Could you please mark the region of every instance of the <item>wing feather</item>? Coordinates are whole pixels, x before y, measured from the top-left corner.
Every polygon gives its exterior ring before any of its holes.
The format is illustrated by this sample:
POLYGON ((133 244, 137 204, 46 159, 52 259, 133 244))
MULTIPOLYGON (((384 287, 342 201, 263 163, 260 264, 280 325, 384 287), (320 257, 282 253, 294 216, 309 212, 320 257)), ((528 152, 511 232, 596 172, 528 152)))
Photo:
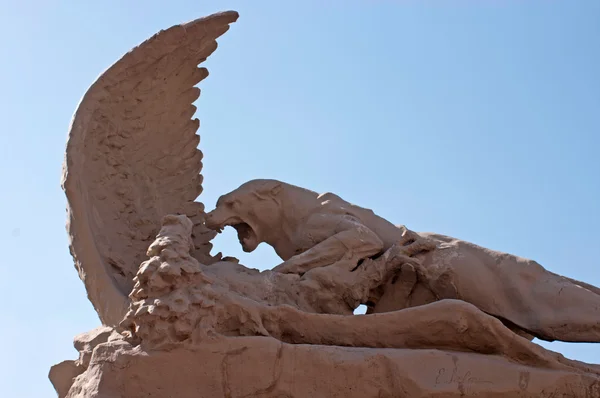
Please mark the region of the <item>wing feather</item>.
POLYGON ((236 12, 230 11, 213 15, 161 31, 125 55, 99 77, 82 98, 71 124, 63 169, 62 185, 67 197, 68 229, 72 254, 80 277, 84 281, 89 297, 104 325, 117 325, 125 315, 133 277, 145 256, 146 249, 160 228, 161 218, 167 214, 179 213, 188 215, 195 223, 194 235, 197 248, 196 255, 201 260, 210 261, 210 241, 215 235, 203 227, 204 206, 195 200, 202 191, 202 152, 197 149, 199 121, 192 118, 197 108, 192 103, 198 99, 200 92, 196 85, 208 76, 208 69, 197 67, 217 49, 217 40, 239 16, 236 12))

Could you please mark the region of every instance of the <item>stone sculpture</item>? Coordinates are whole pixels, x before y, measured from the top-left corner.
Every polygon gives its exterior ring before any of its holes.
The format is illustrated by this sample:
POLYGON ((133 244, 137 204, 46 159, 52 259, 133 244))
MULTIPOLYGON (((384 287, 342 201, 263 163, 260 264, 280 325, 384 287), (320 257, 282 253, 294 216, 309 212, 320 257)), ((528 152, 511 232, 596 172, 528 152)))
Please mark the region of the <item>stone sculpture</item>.
MULTIPOLYGON (((381 253, 396 244, 410 242, 405 254, 419 259, 414 267, 404 267, 411 274, 399 276, 405 281, 411 280, 420 291, 410 290, 406 295, 401 287, 396 303, 386 298, 385 311, 395 310, 443 299, 458 299, 470 302, 485 312, 499 318, 540 339, 579 342, 600 342, 600 289, 549 272, 536 262, 487 249, 443 235, 408 231, 404 226, 397 227, 371 211, 349 203, 331 193, 320 195, 312 191, 278 181, 268 180, 253 180, 220 198, 215 209, 206 215, 206 226, 218 230, 229 224, 235 227, 244 250, 251 251, 261 242, 270 244, 284 261, 273 270, 301 275, 312 268, 346 263, 345 268, 353 269, 359 266, 359 262, 381 253)), ((376 304, 371 312, 382 312, 376 304)), ((387 289, 395 290, 393 282, 387 289)))
POLYGON ((162 31, 131 51, 99 77, 82 99, 71 124, 62 183, 68 199, 68 228, 75 265, 104 326, 74 339, 80 358, 53 366, 49 375, 60 397, 142 397, 151 396, 206 397, 279 397, 338 396, 352 397, 497 396, 600 396, 600 366, 570 360, 530 342, 534 338, 600 342, 600 291, 595 287, 548 272, 537 263, 437 234, 418 233, 391 223, 330 193, 323 195, 274 180, 253 180, 220 198, 215 209, 207 214, 196 200, 201 191, 201 159, 196 132, 200 122, 192 120, 199 91, 195 86, 209 74, 200 65, 217 47, 216 41, 238 17, 237 12, 222 12, 162 31), (262 241, 272 246, 284 262, 271 270, 262 272, 244 267, 234 258, 210 255, 212 238, 227 225, 235 228, 244 251, 253 251, 262 241), (352 315, 358 304, 369 304, 368 315, 352 315))

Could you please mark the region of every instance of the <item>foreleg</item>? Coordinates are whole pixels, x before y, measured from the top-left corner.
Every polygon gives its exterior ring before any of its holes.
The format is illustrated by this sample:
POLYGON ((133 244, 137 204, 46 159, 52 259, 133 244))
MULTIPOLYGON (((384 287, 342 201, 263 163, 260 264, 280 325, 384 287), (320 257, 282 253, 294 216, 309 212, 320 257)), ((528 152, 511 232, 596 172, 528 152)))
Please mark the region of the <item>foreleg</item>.
POLYGON ((308 250, 295 256, 275 267, 273 271, 284 273, 290 273, 303 274, 311 269, 337 263, 343 263, 347 267, 351 269, 357 266, 358 262, 362 259, 379 254, 383 249, 383 243, 376 234, 364 226, 353 223, 353 227, 339 232, 317 244, 308 250))

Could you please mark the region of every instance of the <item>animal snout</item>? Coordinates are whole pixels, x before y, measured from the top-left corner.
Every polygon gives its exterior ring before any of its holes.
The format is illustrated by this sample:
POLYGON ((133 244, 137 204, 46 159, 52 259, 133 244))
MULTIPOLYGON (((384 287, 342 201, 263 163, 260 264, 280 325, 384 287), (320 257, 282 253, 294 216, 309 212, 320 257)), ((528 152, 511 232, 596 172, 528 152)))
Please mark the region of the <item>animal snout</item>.
POLYGON ((218 226, 215 221, 214 211, 211 211, 205 215, 205 226, 210 229, 214 229, 218 226))

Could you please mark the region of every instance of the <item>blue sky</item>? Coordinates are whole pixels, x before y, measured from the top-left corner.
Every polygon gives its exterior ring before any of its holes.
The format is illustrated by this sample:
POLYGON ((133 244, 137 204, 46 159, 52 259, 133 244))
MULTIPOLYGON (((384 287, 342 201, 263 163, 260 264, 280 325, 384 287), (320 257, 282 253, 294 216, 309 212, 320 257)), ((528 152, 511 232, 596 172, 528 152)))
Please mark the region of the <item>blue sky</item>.
MULTIPOLYGON (((220 49, 206 62, 212 75, 201 84, 203 93, 198 103, 205 168, 205 191, 200 199, 212 209, 217 197, 251 178, 276 178, 321 192, 330 191, 415 230, 443 233, 495 249, 534 259, 552 271, 599 285, 600 193, 600 1, 565 1, 369 0, 283 2, 279 1, 146 1, 143 9, 131 1, 76 2, 0 0, 0 54, 0 120, 0 163, 3 257, 0 284, 4 299, 0 339, 5 344, 0 369, 0 395, 9 397, 54 397, 47 375, 50 365, 76 356, 71 338, 99 325, 69 256, 65 227, 65 199, 60 187, 60 172, 68 126, 78 101, 95 78, 125 52, 161 29, 221 10, 236 9, 241 18, 220 41, 220 49)), ((270 247, 261 247, 253 254, 242 254, 233 230, 216 238, 216 250, 241 258, 245 265, 265 269, 280 262, 270 247)), ((600 344, 544 344, 572 358, 600 363, 600 344)))

